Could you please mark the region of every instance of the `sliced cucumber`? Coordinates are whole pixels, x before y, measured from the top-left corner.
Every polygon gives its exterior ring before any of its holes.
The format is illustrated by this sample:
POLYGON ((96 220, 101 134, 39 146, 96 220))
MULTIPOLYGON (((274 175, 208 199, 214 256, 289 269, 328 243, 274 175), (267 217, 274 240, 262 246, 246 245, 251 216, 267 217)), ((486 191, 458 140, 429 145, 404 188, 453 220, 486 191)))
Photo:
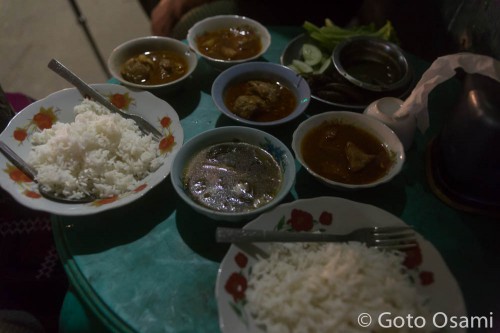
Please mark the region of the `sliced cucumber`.
POLYGON ((302 72, 293 64, 290 64, 286 67, 288 67, 294 71, 295 72, 299 74, 302 72))
POLYGON ((313 72, 313 68, 309 65, 303 61, 296 59, 295 58, 292 62, 292 65, 300 71, 300 73, 307 74, 307 73, 311 73, 313 72))
POLYGON ((304 43, 301 50, 304 61, 304 62, 310 66, 314 66, 320 63, 323 57, 321 50, 316 46, 312 44, 304 43))
POLYGON ((318 69, 313 72, 316 74, 321 74, 325 72, 328 67, 329 67, 331 63, 331 59, 329 58, 325 58, 327 59, 324 59, 321 65, 318 69))

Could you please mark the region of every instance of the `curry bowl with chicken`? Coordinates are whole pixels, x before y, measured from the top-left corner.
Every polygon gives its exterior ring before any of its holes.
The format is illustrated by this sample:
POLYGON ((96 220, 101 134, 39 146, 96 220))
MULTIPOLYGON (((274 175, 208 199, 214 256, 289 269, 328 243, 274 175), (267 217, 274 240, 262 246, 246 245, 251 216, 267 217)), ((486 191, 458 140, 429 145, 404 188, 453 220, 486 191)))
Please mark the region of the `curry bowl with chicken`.
POLYGON ((183 42, 172 38, 155 36, 148 36, 130 40, 119 45, 112 51, 108 59, 108 68, 113 77, 123 84, 130 87, 153 92, 163 93, 175 91, 183 85, 191 75, 196 68, 198 63, 197 55, 183 42))
POLYGON ((324 184, 339 189, 347 189, 352 190, 373 187, 390 181, 400 172, 405 160, 405 154, 402 144, 396 134, 387 126, 381 122, 364 114, 348 111, 330 111, 313 116, 301 123, 293 133, 292 146, 295 156, 302 166, 312 175, 324 184))
POLYGON ((306 80, 287 67, 278 64, 265 62, 251 62, 237 65, 225 70, 214 80, 211 93, 214 103, 221 113, 239 123, 256 126, 270 126, 284 124, 302 115, 308 106, 311 98, 311 92, 306 80))
POLYGON ((237 64, 256 60, 264 54, 270 46, 271 40, 271 36, 267 28, 257 21, 245 16, 233 15, 215 15, 196 22, 188 31, 187 36, 187 41, 189 45, 197 54, 214 68, 221 71, 237 64))

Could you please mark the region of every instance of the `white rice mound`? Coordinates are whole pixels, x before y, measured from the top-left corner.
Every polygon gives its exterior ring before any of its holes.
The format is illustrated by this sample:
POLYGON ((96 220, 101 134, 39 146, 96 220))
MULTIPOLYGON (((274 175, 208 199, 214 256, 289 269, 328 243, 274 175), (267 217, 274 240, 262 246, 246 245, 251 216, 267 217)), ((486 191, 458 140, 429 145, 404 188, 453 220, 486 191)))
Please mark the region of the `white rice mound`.
MULTIPOLYGON (((284 243, 271 245, 269 257, 258 261, 253 265, 246 292, 249 310, 256 324, 265 327, 266 333, 293 333, 374 332, 413 332, 408 326, 396 329, 381 328, 377 323, 380 313, 391 312, 393 318, 397 316, 424 316, 428 327, 431 320, 430 313, 424 304, 425 298, 419 294, 415 286, 410 280, 402 264, 404 257, 396 252, 382 252, 359 243, 284 243), (358 323, 358 316, 362 313, 371 314, 372 322, 369 329, 361 327, 358 323)), ((427 328, 413 328, 419 332, 432 332, 431 326, 427 328)))
POLYGON ((74 111, 76 115, 74 122, 66 123, 57 122, 49 129, 45 129, 32 135, 31 140, 33 146, 27 161, 36 169, 38 182, 47 186, 57 194, 69 198, 80 198, 85 194, 89 193, 99 198, 104 198, 122 194, 135 189, 139 182, 161 165, 160 153, 158 145, 150 135, 144 135, 133 120, 126 119, 95 102, 85 98, 80 105, 75 106, 74 111))

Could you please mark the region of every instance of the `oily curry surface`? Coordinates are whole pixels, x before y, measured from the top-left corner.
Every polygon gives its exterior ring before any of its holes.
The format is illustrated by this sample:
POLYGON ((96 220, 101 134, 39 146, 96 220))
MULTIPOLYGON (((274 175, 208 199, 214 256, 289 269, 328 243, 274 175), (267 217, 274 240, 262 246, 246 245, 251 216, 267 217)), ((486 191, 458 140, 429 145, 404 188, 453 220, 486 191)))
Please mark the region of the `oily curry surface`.
POLYGON ((189 196, 200 205, 213 210, 223 212, 244 212, 253 210, 264 205, 273 200, 281 188, 282 180, 281 169, 276 160, 265 150, 257 146, 241 142, 228 142, 213 145, 206 148, 197 153, 190 161, 184 170, 183 185, 189 196))
POLYGON ((238 60, 250 58, 257 55, 261 51, 262 47, 260 36, 249 26, 244 25, 235 27, 225 28, 213 31, 208 31, 196 38, 197 45, 200 52, 214 59, 229 60, 238 60))
POLYGON ((304 136, 301 147, 301 153, 305 162, 312 171, 330 180, 348 184, 364 184, 373 182, 387 174, 394 162, 390 153, 377 138, 365 130, 350 124, 342 123, 338 121, 326 121, 311 130, 304 136))
POLYGON ((122 64, 120 72, 125 80, 133 83, 149 85, 155 85, 162 84, 174 81, 180 78, 186 74, 188 70, 188 64, 181 54, 170 50, 162 50, 158 51, 150 51, 139 54, 128 59, 122 64))
POLYGON ((224 102, 231 112, 243 118, 259 122, 266 122, 281 119, 292 113, 297 105, 297 100, 293 92, 285 85, 279 82, 268 80, 247 80, 231 83, 227 88, 224 94, 224 102))

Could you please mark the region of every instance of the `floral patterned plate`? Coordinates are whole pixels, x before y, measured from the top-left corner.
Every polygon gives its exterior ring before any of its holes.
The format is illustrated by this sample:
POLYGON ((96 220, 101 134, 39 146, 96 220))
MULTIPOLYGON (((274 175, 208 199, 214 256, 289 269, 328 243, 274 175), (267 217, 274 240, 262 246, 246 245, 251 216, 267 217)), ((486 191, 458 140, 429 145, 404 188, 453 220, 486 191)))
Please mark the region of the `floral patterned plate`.
MULTIPOLYGON (((74 204, 54 202, 43 197, 38 193, 37 186, 0 153, 0 185, 19 202, 29 208, 59 215, 75 216, 92 214, 125 205, 139 198, 168 176, 174 156, 182 146, 184 138, 183 130, 177 113, 168 103, 145 91, 132 91, 122 86, 115 84, 96 84, 91 85, 118 107, 128 112, 139 114, 156 126, 164 135, 159 144, 164 161, 159 169, 145 178, 135 190, 115 197, 97 200, 84 204, 74 204)), ((59 91, 31 104, 17 114, 10 122, 7 127, 0 135, 0 139, 25 160, 31 148, 30 136, 34 133, 50 127, 56 122, 72 122, 75 117, 73 110, 74 106, 80 104, 83 98, 75 88, 70 88, 59 91)))
MULTIPOLYGON (((399 225, 404 225, 404 222, 397 217, 375 206, 360 203, 337 197, 318 197, 320 198, 304 199, 281 205, 271 211, 264 214, 247 224, 244 228, 270 230, 280 230, 292 232, 305 231, 315 231, 337 233, 346 233, 361 227, 399 225)), ((220 327, 223 333, 264 333, 265 331, 254 324, 251 314, 247 310, 245 292, 253 264, 257 261, 256 255, 266 251, 266 243, 232 245, 221 263, 218 273, 215 292, 218 306, 220 327)), ((429 304, 432 314, 443 311, 449 316, 466 316, 465 304, 459 286, 439 253, 430 242, 418 235, 419 247, 407 253, 405 264, 411 271, 411 277, 423 294, 429 296, 429 304)), ((466 332, 458 328, 454 328, 452 332, 466 332)))

